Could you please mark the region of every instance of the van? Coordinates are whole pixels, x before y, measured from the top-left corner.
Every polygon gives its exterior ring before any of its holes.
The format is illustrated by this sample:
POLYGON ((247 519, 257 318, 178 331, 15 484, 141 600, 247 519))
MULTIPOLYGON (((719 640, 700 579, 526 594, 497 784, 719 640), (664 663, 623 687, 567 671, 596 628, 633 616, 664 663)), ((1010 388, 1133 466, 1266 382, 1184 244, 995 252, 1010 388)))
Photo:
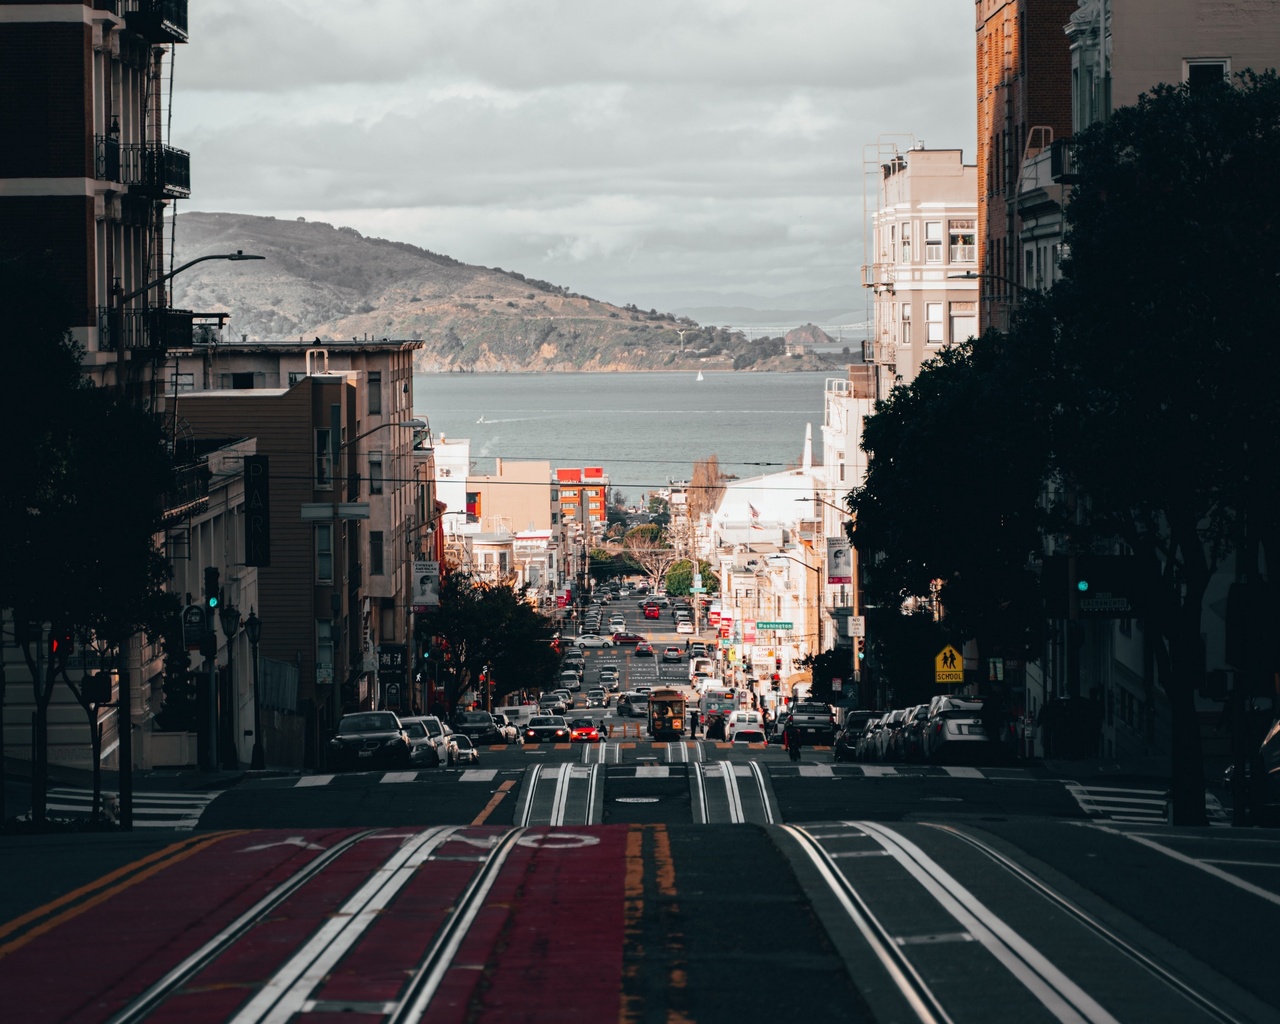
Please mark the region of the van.
POLYGON ((505 715, 508 721, 522 731, 537 711, 536 707, 523 705, 495 707, 495 714, 499 713, 505 715))

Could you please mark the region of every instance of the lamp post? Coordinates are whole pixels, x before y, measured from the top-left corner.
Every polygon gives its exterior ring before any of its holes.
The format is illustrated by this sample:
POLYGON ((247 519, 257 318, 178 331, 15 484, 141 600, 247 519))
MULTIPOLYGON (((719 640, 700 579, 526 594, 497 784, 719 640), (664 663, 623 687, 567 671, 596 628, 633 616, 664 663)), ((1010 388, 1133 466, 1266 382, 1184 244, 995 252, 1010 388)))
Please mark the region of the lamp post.
POLYGON ((234 770, 239 762, 234 736, 234 716, 233 699, 235 693, 233 671, 233 660, 234 640, 240 629, 240 619, 238 610, 230 604, 221 604, 218 615, 227 643, 227 668, 226 679, 219 688, 220 712, 218 716, 223 766, 224 770, 234 770))
POLYGON ((262 623, 251 604, 251 610, 243 625, 251 647, 253 666, 253 731, 254 739, 251 757, 251 770, 260 771, 265 770, 265 747, 263 741, 260 720, 259 651, 259 644, 261 636, 262 623))

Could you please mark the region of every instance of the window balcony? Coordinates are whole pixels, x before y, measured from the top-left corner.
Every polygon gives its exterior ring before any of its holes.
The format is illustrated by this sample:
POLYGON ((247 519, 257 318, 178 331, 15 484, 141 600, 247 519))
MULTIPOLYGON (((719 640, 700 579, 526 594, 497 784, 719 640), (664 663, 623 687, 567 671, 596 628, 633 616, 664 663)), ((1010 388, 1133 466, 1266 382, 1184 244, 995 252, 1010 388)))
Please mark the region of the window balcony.
POLYGON ((190 349, 192 345, 192 323, 194 315, 193 311, 164 308, 115 309, 111 307, 98 307, 99 347, 100 351, 137 350, 150 350, 166 352, 176 349, 190 349))
POLYGON ((881 262, 862 266, 863 277, 863 286, 877 290, 893 290, 896 279, 896 273, 892 264, 885 262, 881 262))
POLYGON ((971 264, 976 263, 976 245, 970 244, 953 244, 950 248, 950 262, 954 264, 971 264))
POLYGON ((136 192, 156 198, 186 198, 190 196, 190 157, 189 152, 167 146, 144 143, 131 143, 119 146, 119 159, 118 178, 114 179, 130 186, 136 192))
POLYGON ((120 152, 120 142, 117 134, 107 135, 97 134, 95 138, 95 179, 111 182, 120 182, 120 169, 121 165, 120 152))
POLYGON ((188 39, 188 0, 124 0, 124 11, 128 28, 154 43, 186 43, 188 39))
POLYGON ((1052 142, 1050 153, 1050 174, 1053 181, 1058 184, 1072 184, 1080 180, 1075 168, 1075 145, 1071 139, 1059 139, 1052 142))
POLYGON ((210 473, 205 461, 174 467, 174 483, 171 491, 162 498, 163 517, 167 524, 187 518, 207 504, 210 473))

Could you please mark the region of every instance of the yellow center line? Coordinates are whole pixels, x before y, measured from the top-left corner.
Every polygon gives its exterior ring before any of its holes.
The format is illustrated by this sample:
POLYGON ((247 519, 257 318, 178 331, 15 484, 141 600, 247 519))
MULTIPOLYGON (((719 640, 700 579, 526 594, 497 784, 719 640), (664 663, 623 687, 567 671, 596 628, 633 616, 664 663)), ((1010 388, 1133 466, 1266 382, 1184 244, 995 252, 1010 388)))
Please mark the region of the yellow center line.
POLYGON ((503 799, 507 793, 514 785, 514 780, 507 780, 500 785, 497 791, 482 811, 470 824, 474 826, 482 825, 492 813, 503 799))
POLYGON ((0 936, 10 934, 25 924, 47 915, 70 902, 99 890, 93 895, 27 931, 19 937, 0 946, 0 959, 28 944, 31 940, 56 928, 120 893, 159 873, 170 866, 188 858, 227 838, 245 834, 251 830, 236 830, 216 834, 202 838, 189 845, 187 841, 177 843, 114 871, 98 880, 71 892, 6 924, 0 932, 0 936), (107 884, 128 875, 115 885, 107 884))

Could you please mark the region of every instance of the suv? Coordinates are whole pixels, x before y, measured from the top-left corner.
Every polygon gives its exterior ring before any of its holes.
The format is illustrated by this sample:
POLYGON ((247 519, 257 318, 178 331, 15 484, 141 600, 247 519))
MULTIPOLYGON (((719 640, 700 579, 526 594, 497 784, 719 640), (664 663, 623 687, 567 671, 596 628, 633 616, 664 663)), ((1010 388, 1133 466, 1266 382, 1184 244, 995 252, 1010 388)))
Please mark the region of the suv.
POLYGON ((538 703, 538 710, 541 715, 564 715, 568 709, 562 695, 555 693, 548 693, 540 697, 538 703))
POLYGON ((463 711, 455 715, 452 725, 455 733, 466 736, 476 744, 489 744, 507 742, 489 711, 463 711))

